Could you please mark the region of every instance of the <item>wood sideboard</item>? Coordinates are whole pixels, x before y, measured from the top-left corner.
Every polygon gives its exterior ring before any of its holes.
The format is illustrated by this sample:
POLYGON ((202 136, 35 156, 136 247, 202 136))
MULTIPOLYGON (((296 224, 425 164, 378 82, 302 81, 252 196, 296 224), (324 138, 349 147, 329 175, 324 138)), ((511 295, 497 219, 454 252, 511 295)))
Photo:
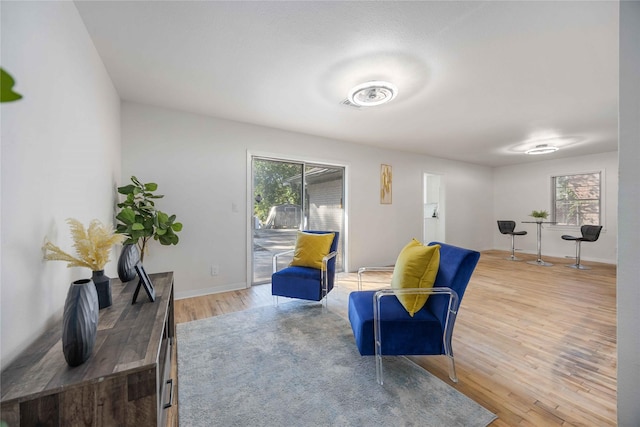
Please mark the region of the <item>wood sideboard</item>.
POLYGON ((132 426, 166 426, 167 410, 177 398, 177 379, 170 378, 172 350, 175 338, 173 287, 173 272, 150 274, 156 293, 156 302, 150 302, 142 289, 135 305, 131 304, 138 278, 124 284, 117 279, 111 279, 113 302, 112 306, 100 310, 97 336, 92 355, 84 364, 73 368, 67 365, 62 350, 62 320, 43 334, 11 364, 1 374, 1 395, 0 418, 10 426, 132 426))

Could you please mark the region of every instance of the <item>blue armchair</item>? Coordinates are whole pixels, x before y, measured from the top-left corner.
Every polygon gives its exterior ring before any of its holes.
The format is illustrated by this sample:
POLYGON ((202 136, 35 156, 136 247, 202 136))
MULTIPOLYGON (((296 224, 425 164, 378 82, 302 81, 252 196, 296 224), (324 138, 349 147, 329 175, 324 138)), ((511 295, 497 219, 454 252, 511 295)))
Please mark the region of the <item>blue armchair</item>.
POLYGON ((278 258, 284 255, 294 253, 296 249, 273 255, 272 295, 276 297, 281 296, 316 301, 321 301, 324 297, 326 305, 326 296, 333 289, 335 276, 335 264, 339 239, 339 233, 326 231, 313 231, 305 230, 304 233, 317 234, 322 234, 335 233, 327 254, 322 256, 317 260, 320 268, 316 268, 304 266, 290 266, 278 271, 278 258))
POLYGON ((377 379, 379 384, 383 384, 382 355, 446 355, 449 359, 449 376, 453 382, 458 382, 451 343, 454 325, 460 302, 480 256, 478 252, 442 243, 432 242, 429 246, 440 244, 440 262, 433 288, 387 289, 376 291, 361 291, 361 274, 372 269, 364 268, 359 271, 359 291, 351 293, 349 297, 348 315, 360 355, 375 355, 377 379), (395 294, 429 295, 426 304, 411 317, 398 300, 395 294))

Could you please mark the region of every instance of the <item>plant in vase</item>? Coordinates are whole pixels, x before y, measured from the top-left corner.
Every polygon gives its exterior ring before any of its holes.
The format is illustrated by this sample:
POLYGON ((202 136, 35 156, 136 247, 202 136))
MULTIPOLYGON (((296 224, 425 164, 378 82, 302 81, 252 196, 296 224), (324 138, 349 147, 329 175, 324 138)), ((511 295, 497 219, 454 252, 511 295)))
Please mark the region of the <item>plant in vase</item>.
POLYGON ((530 216, 534 218, 536 222, 541 222, 546 219, 547 219, 549 214, 546 210, 542 210, 538 211, 537 210, 533 210, 530 215, 530 216))
POLYGON ((163 245, 176 245, 179 241, 177 233, 182 230, 182 224, 176 221, 176 215, 169 215, 157 209, 153 200, 163 198, 163 195, 154 194, 158 187, 157 183, 143 183, 134 176, 131 177, 132 184, 117 188, 119 193, 126 196, 125 200, 117 205, 121 210, 115 218, 120 222, 116 227, 116 231, 126 236, 125 244, 137 244, 141 260, 143 260, 147 249, 148 242, 152 238, 163 245))
POLYGON ((96 219, 92 220, 87 229, 78 219, 70 218, 66 220, 69 225, 77 256, 72 255, 64 251, 50 241, 46 241, 43 247, 45 254, 45 259, 67 261, 67 268, 76 267, 85 267, 92 270, 92 279, 97 290, 100 308, 111 306, 111 299, 110 278, 104 275, 104 267, 109 260, 110 248, 124 240, 124 236, 116 233, 111 227, 107 227, 96 219))
POLYGON ((64 251, 50 241, 46 241, 43 247, 45 259, 67 261, 67 267, 85 267, 92 270, 92 279, 83 279, 72 282, 65 301, 63 316, 62 347, 66 362, 73 367, 77 366, 85 362, 91 355, 96 339, 98 319, 98 309, 111 306, 111 291, 109 278, 104 275, 104 267, 109 260, 109 254, 112 246, 125 240, 123 236, 114 233, 113 229, 105 227, 99 220, 92 220, 87 229, 76 219, 70 218, 66 220, 69 225, 77 256, 72 255, 64 251))

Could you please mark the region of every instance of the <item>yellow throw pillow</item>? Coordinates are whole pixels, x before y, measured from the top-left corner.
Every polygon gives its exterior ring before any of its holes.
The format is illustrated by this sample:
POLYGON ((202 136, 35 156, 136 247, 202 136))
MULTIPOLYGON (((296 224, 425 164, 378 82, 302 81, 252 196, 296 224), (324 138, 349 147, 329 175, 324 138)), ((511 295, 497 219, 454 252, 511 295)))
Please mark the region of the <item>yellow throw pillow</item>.
MULTIPOLYGON (((397 259, 394 269, 391 285, 392 289, 421 288, 432 288, 439 268, 440 256, 440 245, 426 246, 414 239, 412 241, 403 248, 397 259)), ((396 297, 412 317, 418 311, 423 307, 427 300, 429 295, 401 294, 396 293, 396 297)))
POLYGON ((299 231, 297 233, 296 243, 293 260, 291 261, 290 266, 296 266, 309 267, 318 269, 322 269, 322 258, 329 254, 332 243, 334 239, 335 233, 318 234, 312 233, 306 233, 299 231))

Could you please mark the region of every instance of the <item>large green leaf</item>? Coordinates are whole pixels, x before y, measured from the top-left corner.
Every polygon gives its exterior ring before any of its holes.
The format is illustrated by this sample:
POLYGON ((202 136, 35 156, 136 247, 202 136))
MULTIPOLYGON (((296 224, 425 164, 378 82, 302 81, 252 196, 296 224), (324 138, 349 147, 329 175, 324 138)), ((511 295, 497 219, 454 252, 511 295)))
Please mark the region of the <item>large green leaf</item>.
POLYGON ((135 186, 130 184, 125 186, 119 187, 118 186, 117 192, 124 195, 128 195, 132 193, 133 193, 133 188, 134 190, 135 186))
POLYGON ((131 231, 131 237, 133 240, 134 238, 136 242, 140 239, 145 237, 144 230, 138 231, 135 230, 131 231))
POLYGON ((135 212, 131 209, 127 207, 122 210, 115 218, 119 220, 126 224, 131 224, 135 222, 136 221, 136 217, 135 212))
POLYGON ((154 217, 145 217, 143 222, 145 229, 147 229, 152 230, 154 226, 154 221, 155 221, 154 217))
POLYGON ((22 95, 14 91, 13 88, 15 84, 14 78, 7 72, 4 69, 0 68, 0 102, 9 102, 18 100, 22 98, 22 95))
POLYGON ((169 218, 169 217, 166 213, 159 211, 157 213, 158 223, 161 224, 168 222, 169 218))
POLYGON ((159 236, 159 242, 164 245, 173 245, 177 244, 179 240, 177 235, 174 234, 170 235, 166 234, 168 235, 159 236))
POLYGON ((144 184, 145 191, 156 191, 158 186, 156 183, 148 183, 144 184))

